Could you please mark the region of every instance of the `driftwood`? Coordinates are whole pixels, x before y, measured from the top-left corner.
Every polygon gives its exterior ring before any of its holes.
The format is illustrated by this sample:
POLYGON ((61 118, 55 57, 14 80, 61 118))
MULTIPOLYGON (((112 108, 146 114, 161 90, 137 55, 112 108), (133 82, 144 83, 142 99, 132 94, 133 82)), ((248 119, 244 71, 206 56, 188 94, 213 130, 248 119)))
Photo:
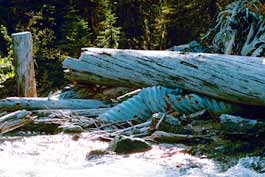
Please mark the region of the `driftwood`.
POLYGON ((1 117, 0 118, 0 123, 4 123, 6 121, 13 119, 19 119, 24 117, 32 113, 29 111, 24 110, 20 110, 20 111, 13 112, 5 115, 1 117))
POLYGON ((181 89, 170 89, 159 86, 142 89, 142 90, 139 94, 119 104, 108 111, 100 115, 99 118, 100 119, 107 122, 117 122, 122 121, 133 120, 141 122, 150 119, 153 114, 159 112, 171 112, 173 111, 179 113, 179 115, 186 114, 186 115, 200 111, 204 109, 208 111, 213 115, 220 115, 225 113, 229 114, 239 112, 242 110, 241 106, 236 104, 225 102, 204 96, 200 96, 195 94, 184 94, 181 89))
POLYGON ((138 124, 134 126, 122 129, 117 131, 112 134, 113 136, 116 135, 132 135, 136 133, 144 133, 140 130, 146 130, 146 132, 147 132, 150 125, 151 125, 151 121, 150 120, 143 123, 139 124, 138 124))
POLYGON ((120 96, 117 98, 117 102, 118 100, 119 102, 127 100, 129 98, 130 98, 135 95, 139 93, 140 93, 141 89, 138 89, 133 91, 120 96))
POLYGON ((155 131, 150 137, 150 139, 156 141, 160 142, 164 142, 177 143, 181 141, 190 141, 195 139, 196 138, 201 138, 200 136, 188 135, 183 134, 179 134, 169 133, 161 131, 155 131))
MULTIPOLYGON (((109 86, 116 86, 114 87, 120 86, 124 86, 135 87, 135 84, 129 84, 126 82, 119 81, 113 80, 95 75, 91 73, 83 72, 82 71, 66 70, 65 73, 65 77, 69 80, 75 82, 73 83, 77 82, 80 84, 91 84, 91 83, 100 85, 109 86)), ((69 57, 68 59, 70 59, 69 57)))
POLYGON ((16 33, 12 34, 13 44, 14 53, 16 64, 16 76, 17 86, 18 96, 25 97, 36 97, 37 95, 35 76, 33 57, 33 50, 32 37, 30 32, 22 32, 20 33, 16 33))
POLYGON ((25 109, 30 110, 51 109, 91 109, 108 107, 109 106, 105 103, 101 101, 97 100, 71 99, 62 99, 57 100, 45 98, 32 98, 14 97, 10 97, 12 98, 8 98, 0 100, 0 110, 4 110, 9 111, 25 109))
POLYGON ((75 72, 86 72, 87 80, 95 83, 104 85, 110 83, 115 83, 128 87, 132 86, 137 87, 155 85, 162 85, 173 88, 177 87, 203 94, 220 99, 238 103, 242 103, 254 105, 265 105, 265 67, 263 58, 214 54, 198 53, 185 53, 170 51, 151 51, 106 49, 92 48, 85 48, 79 60, 68 58, 63 62, 63 67, 73 70, 75 72))
POLYGON ((51 97, 51 98, 58 99, 97 99, 102 100, 109 101, 120 96, 125 94, 132 90, 130 89, 132 88, 118 87, 110 87, 95 85, 89 84, 91 85, 83 85, 79 84, 79 85, 70 86, 66 87, 61 91, 53 93, 51 97))
POLYGON ((31 111, 35 114, 39 116, 47 116, 51 114, 55 114, 59 115, 61 114, 81 116, 92 117, 96 117, 101 114, 105 112, 111 108, 99 108, 97 109, 57 109, 41 110, 37 110, 31 111))
POLYGON ((175 143, 184 142, 188 142, 193 141, 191 142, 198 141, 211 141, 211 138, 204 135, 196 135, 184 134, 180 134, 170 133, 162 131, 156 131, 149 137, 147 137, 147 139, 159 142, 175 143))
POLYGON ((0 117, 4 116, 4 115, 8 114, 5 110, 4 112, 0 112, 0 117))
POLYGON ((32 122, 33 120, 28 116, 32 113, 30 111, 23 110, 19 111, 13 112, 4 116, 0 117, 0 132, 1 134, 9 132, 18 128, 26 125, 32 122))

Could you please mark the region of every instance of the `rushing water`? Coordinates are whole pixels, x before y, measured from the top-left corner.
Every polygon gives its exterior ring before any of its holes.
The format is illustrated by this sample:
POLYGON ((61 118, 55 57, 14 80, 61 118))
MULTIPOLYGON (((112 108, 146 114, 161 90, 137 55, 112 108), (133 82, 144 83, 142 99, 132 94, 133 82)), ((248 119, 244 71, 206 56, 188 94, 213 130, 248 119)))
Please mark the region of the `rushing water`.
POLYGON ((247 158, 241 159, 237 165, 224 172, 221 171, 218 164, 211 159, 195 157, 185 153, 183 145, 171 145, 163 144, 154 146, 152 150, 144 153, 140 153, 129 155, 117 155, 109 154, 87 159, 87 154, 92 150, 106 148, 108 144, 100 141, 96 140, 94 135, 88 134, 82 134, 78 140, 74 140, 72 135, 61 134, 50 136, 40 136, 0 140, 0 177, 85 177, 89 176, 98 177, 162 177, 178 176, 201 177, 207 176, 218 177, 246 177, 265 176, 265 173, 261 174, 254 171, 249 168, 258 161, 258 158, 247 158))

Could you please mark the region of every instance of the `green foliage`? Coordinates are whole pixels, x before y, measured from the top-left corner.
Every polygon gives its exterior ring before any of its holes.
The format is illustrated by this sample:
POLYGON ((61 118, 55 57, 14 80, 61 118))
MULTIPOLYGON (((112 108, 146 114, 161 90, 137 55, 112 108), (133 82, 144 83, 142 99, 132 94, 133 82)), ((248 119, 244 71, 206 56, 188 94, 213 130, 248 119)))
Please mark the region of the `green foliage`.
POLYGON ((246 55, 259 56, 265 56, 265 8, 265 4, 264 0, 241 0, 233 3, 227 6, 224 11, 220 12, 217 18, 217 24, 214 29, 211 29, 205 38, 211 43, 213 48, 216 52, 228 54, 246 55))
POLYGON ((78 57, 81 48, 91 46, 91 30, 88 25, 88 22, 83 18, 79 15, 79 11, 72 6, 67 9, 67 11, 65 15, 62 20, 64 20, 63 21, 60 27, 60 38, 58 42, 58 47, 63 51, 68 52, 66 53, 75 57, 78 57))
POLYGON ((7 55, 4 56, 4 55, 0 53, 0 83, 6 80, 6 79, 14 77, 15 73, 14 72, 14 67, 12 63, 13 59, 12 43, 12 41, 11 37, 8 33, 7 28, 3 25, 1 25, 0 28, 0 35, 2 39, 6 42, 7 46, 6 51, 7 51, 7 55))
POLYGON ((154 34, 155 39, 157 39, 155 43, 157 45, 153 47, 159 49, 163 49, 167 47, 168 41, 168 30, 171 26, 172 25, 174 25, 174 21, 171 17, 176 14, 176 10, 174 7, 172 3, 166 1, 160 0, 160 4, 159 9, 158 8, 159 13, 158 17, 154 20, 156 20, 155 33, 154 34), (173 21, 173 24, 172 23, 173 21))
POLYGON ((32 12, 27 14, 29 18, 28 23, 19 26, 19 31, 31 31, 34 43, 34 55, 36 72, 37 86, 39 95, 44 96, 42 95, 47 95, 50 91, 60 87, 64 83, 63 76, 63 71, 61 66, 61 62, 65 56, 63 55, 62 50, 59 50, 55 45, 56 40, 56 36, 55 32, 53 28, 55 25, 55 21, 52 10, 55 7, 51 6, 44 6, 40 11, 32 12), (44 14, 47 9, 51 14, 44 14), (47 16, 50 15, 51 17, 47 16))
MULTIPOLYGON (((10 39, 7 34, 23 31, 31 31, 34 43, 34 57, 36 65, 36 76, 39 95, 47 95, 47 92, 62 87, 65 83, 63 76, 63 71, 61 65, 62 60, 68 55, 75 57, 79 56, 81 47, 103 47, 120 48, 143 49, 166 49, 172 46, 189 42, 198 39, 208 30, 218 11, 233 0, 131 0, 60 0, 54 1, 16 0, 0 1, 0 23, 7 27, 2 27, 0 39, 0 63, 12 64, 12 53, 10 39)), ((5 74, 5 78, 10 77, 14 75, 13 68, 5 74)))
POLYGON ((96 42, 96 46, 100 47, 109 48, 118 48, 119 44, 120 36, 120 32, 121 28, 116 26, 117 17, 115 15, 112 11, 112 9, 109 1, 108 0, 104 0, 106 1, 103 1, 105 7, 103 7, 104 19, 100 24, 101 28, 97 37, 96 42))

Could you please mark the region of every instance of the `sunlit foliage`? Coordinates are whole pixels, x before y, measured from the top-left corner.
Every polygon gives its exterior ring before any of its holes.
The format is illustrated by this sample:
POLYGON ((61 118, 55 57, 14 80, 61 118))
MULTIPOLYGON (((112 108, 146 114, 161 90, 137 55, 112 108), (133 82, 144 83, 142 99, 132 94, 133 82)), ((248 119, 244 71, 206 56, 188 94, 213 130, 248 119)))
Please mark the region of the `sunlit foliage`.
POLYGON ((241 0, 233 3, 227 6, 224 11, 220 12, 217 18, 217 24, 214 29, 210 30, 206 37, 212 42, 212 46, 215 51, 227 54, 232 54, 254 56, 265 56, 265 0, 241 0))

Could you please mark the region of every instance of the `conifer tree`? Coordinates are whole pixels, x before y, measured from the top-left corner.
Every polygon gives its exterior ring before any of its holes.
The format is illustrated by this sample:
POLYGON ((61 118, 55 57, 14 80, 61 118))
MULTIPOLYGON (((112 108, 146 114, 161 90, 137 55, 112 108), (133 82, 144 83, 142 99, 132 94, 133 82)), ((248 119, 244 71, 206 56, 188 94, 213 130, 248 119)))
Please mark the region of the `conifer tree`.
POLYGON ((102 2, 103 8, 103 12, 104 20, 100 22, 100 26, 101 30, 100 30, 96 40, 96 46, 100 47, 111 48, 118 48, 119 46, 120 34, 121 28, 116 26, 117 22, 117 18, 115 14, 113 13, 113 9, 110 2, 107 0, 103 0, 102 2))
POLYGON ((67 6, 65 2, 58 2, 57 5, 57 25, 59 26, 58 37, 58 41, 57 43, 60 49, 64 51, 69 55, 76 57, 80 54, 80 49, 83 47, 87 47, 91 46, 91 30, 88 25, 88 22, 84 18, 80 16, 80 11, 78 7, 77 6, 77 1, 74 1, 70 0, 67 4, 67 6))
POLYGON ((154 34, 154 38, 156 39, 155 48, 158 49, 162 50, 168 47, 168 41, 171 39, 168 39, 168 31, 170 28, 170 27, 174 25, 174 21, 171 17, 173 16, 176 11, 173 4, 170 0, 160 0, 159 5, 160 3, 159 9, 157 9, 159 13, 155 21, 156 22, 154 34))

